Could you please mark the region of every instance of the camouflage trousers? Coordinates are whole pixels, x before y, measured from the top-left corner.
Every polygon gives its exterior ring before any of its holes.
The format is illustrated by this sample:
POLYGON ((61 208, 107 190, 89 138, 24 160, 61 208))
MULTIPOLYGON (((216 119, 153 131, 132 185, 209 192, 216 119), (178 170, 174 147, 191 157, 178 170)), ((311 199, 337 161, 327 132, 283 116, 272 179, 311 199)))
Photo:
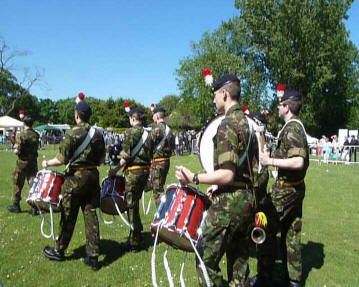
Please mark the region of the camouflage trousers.
POLYGON ((283 262, 286 266, 287 270, 285 270, 289 278, 298 282, 302 281, 302 267, 301 244, 302 216, 302 207, 305 194, 305 184, 303 183, 294 187, 290 186, 285 187, 277 184, 274 184, 271 191, 271 195, 273 203, 277 211, 279 219, 280 245, 280 253, 281 253, 283 262))
POLYGON ((60 224, 60 231, 57 243, 57 249, 63 252, 67 248, 71 240, 76 223, 79 210, 81 208, 84 218, 86 241, 86 252, 88 256, 94 257, 99 256, 99 249, 100 239, 99 224, 96 212, 96 208, 99 207, 100 194, 99 175, 97 169, 90 169, 92 170, 75 171, 77 172, 65 176, 65 180, 62 186, 62 199, 61 204, 62 206, 60 224))
POLYGON ((35 178, 38 170, 37 163, 37 161, 31 162, 25 161, 18 159, 16 165, 15 169, 12 175, 13 181, 13 191, 12 200, 14 204, 19 204, 21 200, 21 192, 23 188, 26 179, 30 187, 31 186, 32 186, 34 178, 35 178))
POLYGON ((139 170, 127 171, 125 177, 126 183, 127 199, 129 220, 133 227, 133 231, 131 231, 129 237, 129 241, 132 246, 139 246, 141 243, 142 237, 141 233, 143 229, 143 226, 141 220, 139 209, 139 205, 142 193, 147 183, 149 173, 147 169, 141 169, 139 170))
MULTIPOLYGON (((249 254, 249 242, 248 233, 253 223, 252 196, 252 192, 248 190, 237 190, 236 192, 219 194, 213 198, 212 204, 208 211, 205 223, 203 235, 199 243, 199 252, 203 260, 213 286, 247 286, 248 282, 249 268, 248 264, 249 254), (224 280, 222 273, 219 267, 220 261, 224 254, 226 254, 227 262, 227 266, 228 282, 224 280)), ((200 286, 207 286, 201 269, 197 260, 197 270, 200 286)))
POLYGON ((150 176, 151 176, 150 180, 151 182, 153 193, 155 200, 157 208, 158 207, 160 203, 160 198, 164 191, 164 186, 166 182, 166 178, 170 167, 170 160, 162 162, 156 163, 152 163, 152 171, 150 176))
POLYGON ((274 266, 277 253, 277 245, 276 234, 278 230, 279 226, 278 217, 277 213, 270 196, 266 191, 266 187, 257 193, 258 206, 256 212, 262 212, 266 215, 267 221, 267 225, 264 229, 266 234, 266 238, 264 242, 256 245, 257 257, 257 271, 259 276, 266 280, 272 277, 273 268, 274 266))

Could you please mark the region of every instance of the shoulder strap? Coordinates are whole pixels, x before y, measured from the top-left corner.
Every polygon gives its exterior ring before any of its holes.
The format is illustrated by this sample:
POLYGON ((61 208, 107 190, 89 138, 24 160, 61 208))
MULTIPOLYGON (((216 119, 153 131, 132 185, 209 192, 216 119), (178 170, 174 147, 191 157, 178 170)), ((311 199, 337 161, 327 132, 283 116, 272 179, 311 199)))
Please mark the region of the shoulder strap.
POLYGON ((170 130, 169 126, 165 125, 166 126, 165 130, 165 134, 159 144, 157 145, 156 150, 160 149, 163 145, 170 131, 170 130))
POLYGON ((91 126, 86 136, 86 137, 79 147, 76 149, 72 157, 69 161, 67 165, 66 164, 66 169, 68 169, 68 168, 71 164, 86 148, 89 144, 94 135, 96 130, 95 128, 91 126))
POLYGON ((131 152, 131 158, 135 157, 142 147, 145 142, 147 138, 149 133, 148 132, 145 128, 144 130, 140 140, 139 141, 135 147, 131 152))
POLYGON ((239 166, 241 166, 246 158, 248 154, 248 151, 252 141, 252 136, 253 128, 252 124, 248 121, 247 116, 246 118, 249 128, 249 139, 245 153, 242 154, 241 159, 240 157, 238 164, 239 162, 239 166))
POLYGON ((287 125, 292 122, 296 122, 297 123, 302 127, 305 134, 306 136, 306 131, 303 124, 300 120, 296 119, 291 119, 287 121, 283 127, 278 133, 277 138, 279 138, 281 134, 284 130, 287 125))

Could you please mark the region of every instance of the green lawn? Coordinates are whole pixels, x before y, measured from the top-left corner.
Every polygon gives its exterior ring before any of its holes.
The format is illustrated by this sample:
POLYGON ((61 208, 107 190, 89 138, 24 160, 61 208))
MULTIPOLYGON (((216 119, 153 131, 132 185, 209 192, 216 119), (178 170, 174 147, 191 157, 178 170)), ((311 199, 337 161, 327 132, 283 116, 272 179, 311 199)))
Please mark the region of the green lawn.
MULTIPOLYGON (((85 240, 83 218, 80 214, 67 255, 69 259, 63 262, 53 262, 46 259, 42 251, 44 246, 53 244, 53 240, 43 238, 40 233, 40 216, 32 217, 26 213, 29 209, 25 201, 29 188, 25 185, 21 207, 23 211, 21 214, 12 214, 7 211, 7 206, 11 203, 12 183, 11 174, 15 164, 16 156, 9 152, 0 151, 0 281, 5 287, 14 286, 107 286, 152 286, 151 277, 151 258, 153 241, 149 227, 155 211, 153 205, 149 215, 142 217, 144 228, 145 249, 138 253, 122 253, 118 243, 126 241, 128 230, 123 224, 107 225, 100 223, 101 235, 101 253, 100 260, 103 267, 95 273, 81 262, 80 258, 85 256, 85 240)), ((320 287, 344 286, 359 287, 359 277, 357 273, 359 260, 359 214, 358 167, 350 166, 328 166, 311 163, 306 180, 307 190, 304 206, 303 233, 302 232, 304 272, 306 279, 306 286, 320 287)), ((176 156, 171 159, 171 168, 166 184, 175 183, 174 166, 181 164, 197 171, 201 170, 198 158, 194 156, 176 156)), ((168 259, 176 286, 180 286, 179 279, 180 269, 185 253, 168 247, 168 259)), ((161 243, 157 248, 156 268, 158 286, 168 286, 162 258, 167 246, 161 243)), ((187 254, 185 273, 186 287, 197 286, 194 254, 187 254)), ((55 155, 54 149, 50 148, 40 153, 39 160, 45 155, 48 159, 55 155)), ((255 259, 251 257, 251 275, 255 274, 255 259)), ((108 165, 100 168, 102 178, 106 176, 108 165)), ((57 228, 59 217, 56 213, 55 224, 57 228)), ((150 194, 148 192, 146 200, 148 201, 150 194)))

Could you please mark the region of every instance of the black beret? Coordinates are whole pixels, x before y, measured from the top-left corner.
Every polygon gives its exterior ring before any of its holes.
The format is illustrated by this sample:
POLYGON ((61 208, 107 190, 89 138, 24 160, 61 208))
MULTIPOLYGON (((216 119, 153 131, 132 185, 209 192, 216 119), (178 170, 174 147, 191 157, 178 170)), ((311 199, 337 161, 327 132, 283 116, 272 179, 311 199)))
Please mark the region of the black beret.
POLYGON ((230 74, 228 74, 221 77, 214 82, 212 86, 212 91, 214 92, 218 90, 226 84, 233 82, 236 82, 240 84, 240 81, 236 75, 230 74))
POLYGON ((80 112, 84 113, 86 117, 90 117, 92 115, 92 111, 90 107, 86 102, 82 101, 80 101, 80 102, 76 104, 76 108, 75 109, 79 112, 80 112))
POLYGON ((283 102, 287 100, 301 101, 302 100, 302 96, 301 93, 295 90, 286 90, 285 89, 284 94, 280 99, 279 97, 279 102, 283 102))
POLYGON ((130 110, 129 115, 131 116, 136 113, 140 115, 141 116, 145 115, 144 114, 144 113, 141 109, 137 108, 134 108, 130 110))
POLYGON ((154 114, 158 112, 162 112, 165 113, 166 112, 164 108, 160 107, 155 107, 153 111, 152 110, 152 114, 154 114))

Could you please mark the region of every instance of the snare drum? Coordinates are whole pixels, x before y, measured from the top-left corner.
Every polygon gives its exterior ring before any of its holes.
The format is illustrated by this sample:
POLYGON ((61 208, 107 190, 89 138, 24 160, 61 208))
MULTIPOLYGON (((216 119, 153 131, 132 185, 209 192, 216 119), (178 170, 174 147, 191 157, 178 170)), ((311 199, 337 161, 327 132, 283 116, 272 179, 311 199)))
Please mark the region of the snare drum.
POLYGON ((195 244, 201 234, 201 227, 205 218, 205 212, 210 205, 210 201, 208 197, 200 192, 196 189, 190 186, 184 186, 173 184, 168 186, 165 195, 161 198, 161 202, 155 215, 154 221, 151 225, 151 230, 153 234, 157 234, 157 229, 160 227, 158 235, 161 240, 174 247, 184 251, 193 252, 192 246, 187 236, 189 235, 195 244))
POLYGON ((107 214, 114 215, 119 215, 117 210, 116 205, 121 213, 127 211, 127 203, 125 187, 125 177, 117 175, 114 177, 108 177, 103 180, 101 187, 101 192, 100 203, 101 211, 107 214))
POLYGON ((53 171, 49 170, 40 170, 37 174, 33 184, 29 192, 29 195, 26 201, 29 205, 35 208, 38 208, 43 211, 49 211, 50 204, 54 212, 60 211, 61 191, 61 187, 64 181, 64 175, 58 172, 53 171))

